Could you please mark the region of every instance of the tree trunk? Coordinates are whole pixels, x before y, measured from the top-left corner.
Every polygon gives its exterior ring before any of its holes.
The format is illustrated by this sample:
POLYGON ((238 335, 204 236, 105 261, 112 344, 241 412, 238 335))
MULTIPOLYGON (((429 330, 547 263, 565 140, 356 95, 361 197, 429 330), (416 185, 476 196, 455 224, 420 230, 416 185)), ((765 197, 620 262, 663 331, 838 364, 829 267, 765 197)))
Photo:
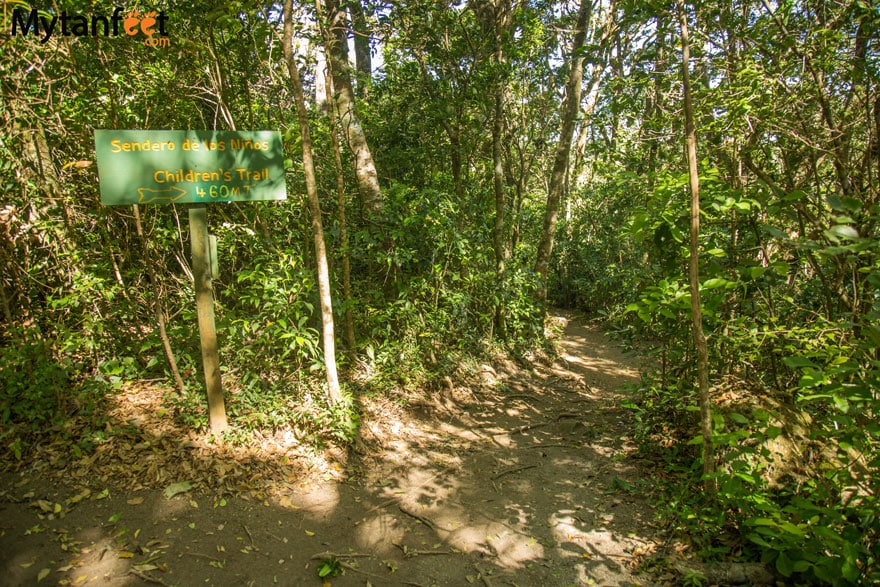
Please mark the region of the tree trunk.
POLYGON ((553 246, 558 215, 560 196, 564 186, 574 128, 581 101, 584 56, 578 52, 585 42, 592 4, 590 0, 581 0, 574 39, 571 50, 569 77, 566 86, 566 96, 561 108, 561 125, 554 163, 548 187, 548 193, 542 235, 538 248, 534 270, 541 276, 537 300, 542 304, 546 302, 548 268, 553 246))
POLYGON ((368 94, 371 81, 372 69, 369 29, 363 8, 360 0, 350 0, 348 4, 354 37, 355 62, 357 74, 357 94, 361 99, 368 94))
POLYGON ((342 397, 336 369, 334 328, 328 263, 323 234, 320 205, 313 159, 310 132, 302 85, 292 46, 293 27, 292 10, 292 0, 284 0, 284 30, 283 47, 295 100, 302 141, 303 163, 307 195, 314 241, 323 329, 323 347, 329 398, 334 403, 340 403, 342 397))
POLYGON ((349 146, 354 158, 354 164, 361 204, 368 218, 374 221, 381 221, 384 210, 384 202, 373 157, 355 108, 355 101, 348 62, 347 35, 348 30, 344 8, 340 6, 339 0, 328 0, 327 6, 326 24, 322 23, 321 0, 316 0, 315 4, 318 11, 318 19, 321 24, 334 87, 336 101, 340 122, 346 134, 349 146))
POLYGON ((711 477, 715 470, 712 440, 712 426, 708 378, 708 363, 707 342, 703 331, 699 285, 699 246, 700 222, 700 202, 696 139, 691 94, 689 68, 690 53, 687 17, 683 1, 679 0, 678 5, 682 47, 682 72, 685 120, 685 138, 688 169, 690 198, 690 242, 689 279, 693 328, 693 338, 697 356, 697 362, 700 414, 702 437, 702 451, 704 486, 706 490, 713 493, 717 491, 715 480, 711 477))
MULTIPOLYGON (((335 109, 331 106, 328 110, 330 129, 330 139, 334 157, 334 161, 337 177, 337 201, 340 236, 340 243, 342 259, 342 270, 343 290, 345 309, 344 314, 346 343, 350 354, 355 348, 355 340, 352 311, 351 307, 352 301, 350 279, 350 262, 345 207, 345 189, 344 174, 339 143, 337 137, 337 121, 335 109)), ((327 95, 332 95, 331 77, 327 74, 324 81, 327 95)))
MULTIPOLYGON (((498 83, 495 92, 494 122, 492 131, 493 173, 493 181, 495 200, 494 247, 495 254, 497 287, 504 288, 506 253, 504 242, 505 208, 504 174, 502 153, 503 111, 503 85, 498 83)), ((505 327, 503 302, 499 300, 495 308, 495 321, 499 336, 503 336, 505 327)))

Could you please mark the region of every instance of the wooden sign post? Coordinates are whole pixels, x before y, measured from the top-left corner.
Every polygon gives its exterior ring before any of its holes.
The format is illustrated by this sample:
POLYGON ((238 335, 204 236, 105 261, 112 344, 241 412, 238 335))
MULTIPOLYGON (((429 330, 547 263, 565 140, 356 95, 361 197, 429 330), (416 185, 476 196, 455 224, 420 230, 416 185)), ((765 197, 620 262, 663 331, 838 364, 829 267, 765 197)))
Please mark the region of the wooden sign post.
POLYGON ((286 199, 286 184, 283 165, 283 154, 280 133, 272 131, 175 131, 95 130, 95 139, 102 203, 108 205, 192 203, 189 212, 193 277, 211 433, 220 434, 228 427, 222 384, 215 320, 212 280, 217 268, 208 230, 206 202, 238 202, 286 199))
POLYGON ((207 221, 207 208, 203 203, 190 206, 189 213, 191 240, 192 265, 198 321, 208 404, 209 426, 214 434, 220 434, 228 427, 223 393, 215 322, 211 264, 209 260, 209 239, 207 221))

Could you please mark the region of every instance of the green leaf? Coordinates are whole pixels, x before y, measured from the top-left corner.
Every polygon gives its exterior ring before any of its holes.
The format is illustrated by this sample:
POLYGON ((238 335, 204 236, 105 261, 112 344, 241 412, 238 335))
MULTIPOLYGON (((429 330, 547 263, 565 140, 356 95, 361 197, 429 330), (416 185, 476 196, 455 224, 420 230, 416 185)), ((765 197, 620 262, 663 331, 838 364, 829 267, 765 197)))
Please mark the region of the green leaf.
POLYGON ((751 279, 755 279, 761 276, 765 273, 766 269, 767 268, 759 266, 755 266, 748 269, 749 273, 751 279))
POLYGON ((789 558, 784 552, 780 552, 776 560, 776 567, 779 572, 785 577, 790 577, 794 571, 794 567, 793 563, 789 558))
POLYGON ((781 529, 791 534, 798 536, 804 536, 804 531, 797 526, 789 522, 782 522, 779 526, 781 529))
POLYGON ((807 193, 801 190, 795 190, 779 199, 784 202, 791 202, 799 200, 808 197, 807 193))
POLYGON ((813 565, 810 561, 804 560, 798 560, 794 562, 793 567, 794 572, 803 573, 809 570, 813 565))
POLYGON ((859 236, 858 232, 851 225, 836 225, 823 232, 826 237, 833 242, 838 242, 841 240, 857 240, 859 236))
POLYGON ((739 424, 744 425, 748 423, 748 419, 740 413, 736 413, 729 414, 730 419, 739 424))
POLYGON ((809 360, 803 357, 799 356, 792 356, 790 357, 786 357, 782 359, 784 364, 793 369, 802 368, 811 368, 816 369, 820 368, 816 364, 809 360))
POLYGON ((841 567, 841 573, 843 577, 850 581, 857 582, 860 572, 854 560, 853 560, 848 557, 847 556, 841 567))
POLYGON ((718 288, 725 287, 730 283, 733 283, 728 280, 723 278, 711 278, 702 283, 702 287, 705 289, 714 289, 718 288))

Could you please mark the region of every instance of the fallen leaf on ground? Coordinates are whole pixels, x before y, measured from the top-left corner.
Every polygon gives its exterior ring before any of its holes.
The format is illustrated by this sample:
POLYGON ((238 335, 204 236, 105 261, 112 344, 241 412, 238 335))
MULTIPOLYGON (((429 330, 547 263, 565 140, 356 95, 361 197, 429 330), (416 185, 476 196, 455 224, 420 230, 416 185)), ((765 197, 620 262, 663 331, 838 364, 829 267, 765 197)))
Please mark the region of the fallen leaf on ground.
POLYGON ((187 492, 192 489, 192 484, 188 481, 182 481, 184 482, 173 483, 166 487, 164 491, 164 494, 167 499, 170 499, 179 494, 187 492))
POLYGON ((141 504, 145 501, 143 497, 137 497, 127 501, 127 504, 132 506, 141 504))

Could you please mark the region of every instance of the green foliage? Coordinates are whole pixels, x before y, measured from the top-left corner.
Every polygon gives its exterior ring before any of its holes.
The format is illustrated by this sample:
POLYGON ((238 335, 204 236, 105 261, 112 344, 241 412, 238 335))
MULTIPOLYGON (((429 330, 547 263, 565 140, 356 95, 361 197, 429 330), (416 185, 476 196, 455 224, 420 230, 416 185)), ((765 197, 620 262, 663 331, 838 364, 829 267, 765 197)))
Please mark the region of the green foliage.
MULTIPOLYGON (((866 2, 814 5, 797 2, 688 6, 705 42, 694 48, 694 97, 701 163, 701 292, 715 410, 713 440, 718 454, 718 496, 699 496, 694 377, 687 281, 689 212, 681 144, 678 45, 673 16, 664 6, 625 2, 609 20, 597 4, 586 48, 585 108, 568 173, 548 286, 550 302, 605 315, 619 334, 651 358, 655 367, 629 402, 641 448, 661 460, 676 482, 663 513, 710 558, 739 554, 772 563, 785 580, 851 584, 878 581, 877 428, 880 335, 877 160, 880 15, 866 2)), ((93 128, 280 128, 292 167, 299 167, 298 131, 283 63, 277 57, 277 21, 241 2, 232 8, 174 12, 172 49, 154 51, 123 39, 95 54, 93 43, 41 44, 35 39, 15 39, 2 56, 0 167, 0 286, 3 334, 0 343, 0 417, 3 444, 18 456, 41 431, 100 408, 100 399, 129 381, 165 370, 164 350, 155 329, 157 300, 163 302, 169 340, 189 389, 165 400, 176 417, 192 428, 206 429, 186 227, 175 207, 141 207, 145 249, 129 210, 99 206, 91 136, 93 128)), ((559 48, 568 46, 573 13, 554 2, 518 3, 496 45, 489 14, 436 3, 395 3, 375 16, 385 47, 384 68, 357 107, 384 187, 385 213, 380 223, 359 215, 349 151, 342 152, 356 343, 340 361, 348 389, 363 393, 426 393, 463 358, 500 344, 519 351, 542 342, 544 311, 533 302, 538 280, 531 268, 543 223, 547 173, 555 148, 560 92, 567 72, 559 48), (493 245, 495 215, 491 135, 497 84, 503 83, 504 244, 509 248, 501 278, 493 245)), ((211 225, 220 238, 221 275, 215 282, 217 316, 233 441, 260 429, 290 428, 309 443, 348 442, 359 424, 355 401, 331 406, 323 392, 320 326, 309 218, 300 200, 302 177, 291 172, 287 203, 212 207, 211 225)), ((310 112, 335 292, 342 280, 335 172, 326 117, 315 107, 310 112)), ((75 445, 81 452, 104 440, 97 427, 75 445)), ((303 68, 306 90, 314 90, 314 64, 307 55, 303 68)))
POLYGON ((5 333, 7 343, 0 347, 0 414, 0 422, 5 426, 23 423, 29 431, 34 432, 63 418, 67 401, 70 373, 74 365, 69 361, 59 364, 51 346, 34 326, 25 326, 11 329, 5 333))
MULTIPOLYGON (((101 428, 103 401, 110 388, 99 379, 84 379, 81 374, 84 366, 79 357, 67 351, 58 352, 65 347, 61 341, 48 341, 34 323, 9 327, 2 335, 0 349, 0 456, 12 455, 16 461, 21 460, 43 433, 64 428, 75 418, 91 429, 101 428)), ((74 454, 87 446, 73 446, 74 454)))
POLYGON ((317 568, 317 573, 319 578, 324 579, 328 577, 337 577, 342 571, 342 567, 340 562, 336 557, 332 556, 326 559, 321 559, 317 568))

